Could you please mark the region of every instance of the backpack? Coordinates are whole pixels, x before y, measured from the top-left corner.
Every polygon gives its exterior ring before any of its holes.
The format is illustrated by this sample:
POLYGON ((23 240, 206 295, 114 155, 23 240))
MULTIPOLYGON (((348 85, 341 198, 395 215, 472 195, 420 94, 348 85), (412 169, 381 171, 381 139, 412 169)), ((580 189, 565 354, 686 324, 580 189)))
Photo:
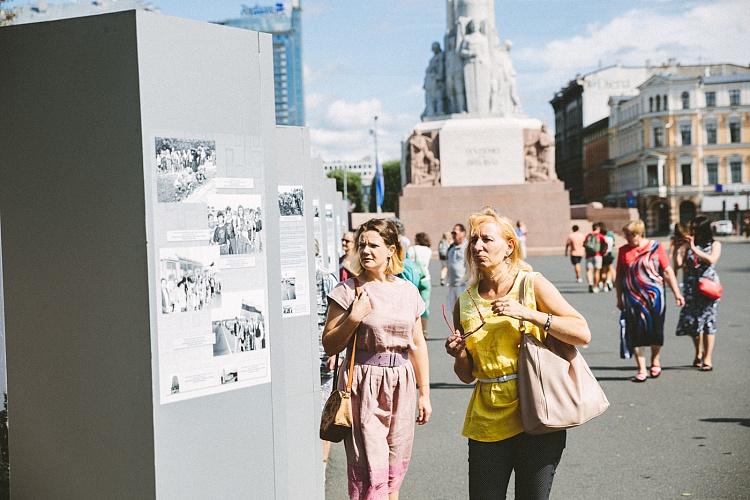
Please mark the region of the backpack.
POLYGON ((587 256, 593 256, 600 252, 601 246, 601 241, 598 235, 594 233, 587 234, 584 244, 584 246, 587 256))

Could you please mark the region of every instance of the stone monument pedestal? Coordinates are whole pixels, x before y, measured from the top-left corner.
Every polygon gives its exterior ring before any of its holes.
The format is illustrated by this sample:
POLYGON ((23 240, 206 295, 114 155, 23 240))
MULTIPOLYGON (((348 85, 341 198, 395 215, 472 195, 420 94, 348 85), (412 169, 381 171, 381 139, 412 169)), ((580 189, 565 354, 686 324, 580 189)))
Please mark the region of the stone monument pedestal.
POLYGON ((440 181, 441 186, 476 186, 520 184, 525 183, 524 150, 524 130, 539 131, 542 125, 541 121, 533 118, 519 118, 481 117, 459 114, 422 122, 414 127, 413 132, 419 134, 435 134, 439 139, 440 181))
POLYGON ((416 232, 427 232, 435 250, 443 232, 450 231, 454 224, 459 223, 466 225, 469 215, 480 210, 485 206, 491 206, 501 215, 514 221, 521 220, 526 224, 528 231, 527 243, 528 253, 532 255, 549 255, 562 253, 567 235, 570 230, 570 215, 569 194, 560 180, 545 182, 507 185, 467 186, 404 186, 399 200, 398 217, 404 224, 410 239, 416 232))

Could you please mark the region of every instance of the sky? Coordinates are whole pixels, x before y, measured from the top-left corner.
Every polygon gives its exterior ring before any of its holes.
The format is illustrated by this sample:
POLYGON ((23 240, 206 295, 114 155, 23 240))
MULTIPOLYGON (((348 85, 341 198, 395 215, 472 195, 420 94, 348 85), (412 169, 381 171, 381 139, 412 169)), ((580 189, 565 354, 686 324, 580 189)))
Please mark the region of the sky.
MULTIPOLYGON (((400 143, 410 132, 424 108, 423 80, 433 40, 442 42, 445 29, 445 0, 301 0, 305 102, 313 154, 324 159, 359 159, 375 151, 370 132, 377 114, 380 159, 400 159, 400 143)), ((682 64, 720 62, 750 65, 750 0, 495 0, 496 23, 501 38, 512 40, 511 58, 518 74, 517 83, 524 114, 554 125, 550 98, 578 74, 619 63, 625 65, 659 64, 672 57, 682 64)), ((210 21, 239 17, 242 1, 149 0, 165 14, 210 21)), ((272 4, 273 0, 257 0, 260 5, 272 4)), ((255 0, 244 3, 254 7, 255 0)))

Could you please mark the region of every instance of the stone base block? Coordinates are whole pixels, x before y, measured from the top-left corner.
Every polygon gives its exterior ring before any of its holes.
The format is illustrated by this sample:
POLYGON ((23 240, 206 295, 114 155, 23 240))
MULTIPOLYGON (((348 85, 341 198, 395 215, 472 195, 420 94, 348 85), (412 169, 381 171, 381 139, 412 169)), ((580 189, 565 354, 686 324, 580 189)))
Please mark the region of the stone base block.
POLYGON ((527 246, 530 255, 562 253, 567 235, 570 231, 570 209, 569 194, 560 180, 551 182, 511 185, 460 187, 430 186, 405 186, 399 199, 398 216, 405 225, 408 237, 412 239, 417 232, 427 232, 432 242, 432 247, 435 252, 442 233, 450 230, 455 223, 467 224, 468 216, 486 206, 493 206, 497 212, 513 221, 522 220, 528 228, 527 246))

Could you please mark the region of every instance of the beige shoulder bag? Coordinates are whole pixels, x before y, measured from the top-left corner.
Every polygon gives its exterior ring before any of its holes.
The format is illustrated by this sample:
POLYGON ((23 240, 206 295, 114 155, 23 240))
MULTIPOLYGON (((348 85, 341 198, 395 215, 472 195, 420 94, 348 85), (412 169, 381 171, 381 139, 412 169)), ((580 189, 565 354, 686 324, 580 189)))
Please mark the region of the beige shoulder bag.
MULTIPOLYGON (((322 412, 319 435, 322 440, 333 442, 340 442, 347 436, 351 434, 352 421, 351 392, 353 377, 357 334, 355 330, 349 350, 349 363, 346 386, 344 391, 338 390, 339 361, 339 353, 336 354, 334 369, 333 390, 326 402, 322 412)), ((354 278, 355 282, 355 297, 359 297, 361 291, 358 278, 354 278)))
MULTIPOLYGON (((606 396, 584 359, 576 347, 547 334, 543 343, 527 332, 525 322, 521 322, 519 329, 521 333, 518 360, 518 395, 524 431, 529 434, 542 434, 578 426, 603 413, 610 406, 606 396)), ((529 286, 533 287, 533 274, 527 273, 523 276, 520 291, 520 302, 525 306, 528 300, 527 291, 529 286)))

